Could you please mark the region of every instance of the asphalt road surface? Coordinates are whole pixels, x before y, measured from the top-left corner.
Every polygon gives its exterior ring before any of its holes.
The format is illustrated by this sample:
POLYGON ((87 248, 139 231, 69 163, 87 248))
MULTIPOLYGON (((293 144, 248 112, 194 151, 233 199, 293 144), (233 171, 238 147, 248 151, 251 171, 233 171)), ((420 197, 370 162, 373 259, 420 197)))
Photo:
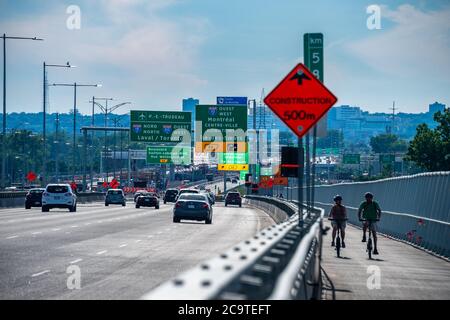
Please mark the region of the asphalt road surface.
POLYGON ((225 207, 219 202, 214 207, 212 226, 200 222, 183 221, 179 223, 172 223, 172 214, 173 204, 161 205, 160 209, 148 208, 135 209, 133 202, 128 202, 126 207, 112 205, 105 207, 103 203, 79 204, 76 213, 70 213, 66 210, 55 209, 47 213, 41 213, 40 207, 29 210, 20 208, 0 209, 0 299, 137 299, 159 284, 194 266, 204 260, 210 258, 235 244, 252 236, 261 229, 274 223, 269 217, 261 211, 245 207, 225 207), (73 288, 80 274, 80 289, 73 288))

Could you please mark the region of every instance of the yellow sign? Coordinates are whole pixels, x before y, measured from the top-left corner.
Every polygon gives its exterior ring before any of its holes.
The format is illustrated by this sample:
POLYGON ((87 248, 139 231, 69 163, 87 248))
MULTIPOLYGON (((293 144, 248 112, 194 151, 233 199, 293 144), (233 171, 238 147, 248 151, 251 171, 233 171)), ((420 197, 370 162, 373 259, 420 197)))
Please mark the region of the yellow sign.
POLYGON ((249 165, 247 164, 218 164, 218 170, 221 171, 248 171, 249 165))
POLYGON ((200 153, 209 153, 213 152, 226 153, 233 153, 231 152, 243 153, 247 152, 247 142, 195 142, 195 152, 200 153))

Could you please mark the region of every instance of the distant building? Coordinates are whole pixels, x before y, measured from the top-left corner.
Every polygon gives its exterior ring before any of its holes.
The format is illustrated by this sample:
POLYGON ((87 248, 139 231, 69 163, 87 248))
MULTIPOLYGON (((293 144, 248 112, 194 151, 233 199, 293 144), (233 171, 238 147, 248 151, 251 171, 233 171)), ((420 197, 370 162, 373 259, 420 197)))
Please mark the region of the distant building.
POLYGON ((427 111, 433 115, 438 111, 443 112, 445 111, 445 104, 442 104, 438 102, 434 102, 434 103, 429 105, 429 111, 427 111))
POLYGON ((191 112, 191 122, 192 120, 191 127, 193 131, 195 127, 195 113, 196 105, 200 104, 198 99, 191 98, 187 98, 189 99, 183 99, 182 102, 182 111, 187 112, 191 112))

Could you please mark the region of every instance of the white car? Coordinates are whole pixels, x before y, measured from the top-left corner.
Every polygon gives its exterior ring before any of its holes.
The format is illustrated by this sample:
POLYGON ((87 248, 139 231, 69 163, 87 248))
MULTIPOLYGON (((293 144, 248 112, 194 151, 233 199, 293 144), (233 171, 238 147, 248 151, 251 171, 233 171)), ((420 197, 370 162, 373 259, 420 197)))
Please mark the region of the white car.
POLYGON ((46 189, 42 195, 42 212, 47 212, 53 208, 67 208, 71 213, 76 211, 77 198, 69 184, 48 184, 46 189))

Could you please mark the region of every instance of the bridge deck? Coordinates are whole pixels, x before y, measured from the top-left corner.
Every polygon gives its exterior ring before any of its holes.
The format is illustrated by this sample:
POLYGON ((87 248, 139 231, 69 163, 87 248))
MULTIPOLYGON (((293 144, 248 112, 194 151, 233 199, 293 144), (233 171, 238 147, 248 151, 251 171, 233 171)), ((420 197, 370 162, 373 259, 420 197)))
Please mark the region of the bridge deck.
MULTIPOLYGON (((346 248, 341 251, 341 258, 336 258, 336 252, 331 245, 331 229, 324 238, 323 253, 323 268, 328 278, 334 286, 334 290, 330 288, 330 283, 323 283, 327 288, 324 293, 324 299, 333 299, 333 291, 336 300, 361 299, 450 299, 450 263, 404 243, 382 236, 378 237, 378 246, 380 254, 377 256, 373 256, 374 260, 369 260, 365 249, 366 243, 361 242, 362 230, 347 224, 346 235, 346 248), (378 266, 380 271, 380 289, 368 289, 367 285, 368 279, 373 273, 368 273, 368 266, 378 266)), ((324 224, 330 226, 327 220, 324 224)))

